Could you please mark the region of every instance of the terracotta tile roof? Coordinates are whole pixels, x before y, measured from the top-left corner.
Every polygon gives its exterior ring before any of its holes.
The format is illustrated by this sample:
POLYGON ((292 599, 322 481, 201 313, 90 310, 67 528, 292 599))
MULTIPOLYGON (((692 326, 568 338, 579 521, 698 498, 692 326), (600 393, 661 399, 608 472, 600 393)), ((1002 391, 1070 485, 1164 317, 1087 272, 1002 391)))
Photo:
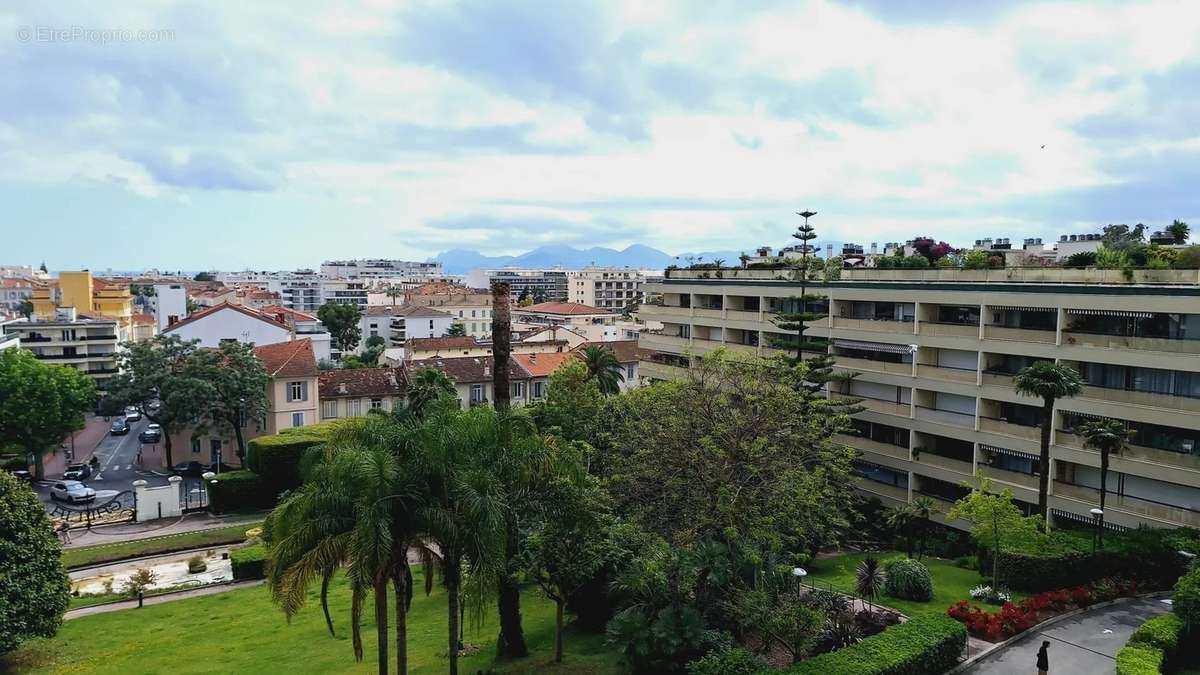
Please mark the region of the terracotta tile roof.
MULTIPOLYGON (((454 382, 463 384, 492 382, 492 371, 494 360, 491 356, 477 357, 435 358, 408 361, 406 366, 410 375, 423 368, 430 367, 438 369, 447 374, 454 382)), ((510 360, 509 365, 510 380, 528 380, 532 376, 517 360, 510 360)))
POLYGON ((404 305, 372 306, 368 306, 364 312, 364 316, 383 317, 394 317, 398 316, 411 317, 436 317, 447 318, 452 315, 432 308, 427 306, 410 304, 402 304, 404 305))
POLYGON ((34 285, 32 281, 24 278, 0 278, 0 287, 7 288, 32 288, 34 285))
POLYGON ((555 371, 564 363, 569 360, 577 358, 577 354, 573 352, 553 352, 538 354, 534 353, 524 354, 513 354, 511 358, 522 366, 533 377, 547 377, 555 371))
POLYGON ((226 309, 236 311, 269 324, 290 330, 291 327, 257 310, 223 301, 219 304, 196 313, 194 313, 165 329, 162 333, 167 333, 226 309))
MULTIPOLYGON (((280 305, 267 305, 256 310, 266 315, 273 318, 281 314, 290 319, 298 321, 318 321, 317 317, 313 315, 280 305)), ((279 297, 275 293, 274 297, 279 297)))
POLYGON ((132 321, 135 323, 155 323, 156 321, 155 317, 151 314, 140 313, 136 313, 131 316, 132 321))
POLYGON ((474 337, 469 336, 447 337, 415 338, 409 338, 406 346, 411 350, 466 350, 485 346, 478 343, 474 337))
POLYGON ((630 363, 638 361, 640 355, 637 340, 623 340, 619 341, 587 342, 580 344, 571 351, 578 353, 590 346, 597 346, 608 349, 613 352, 619 363, 630 363))
POLYGON ((322 371, 319 375, 319 398, 323 400, 342 397, 395 396, 401 395, 406 389, 403 368, 360 368, 358 369, 338 369, 322 371))
POLYGON ((254 353, 263 363, 270 377, 316 377, 320 373, 310 339, 300 339, 292 341, 254 347, 254 353))
POLYGON ((584 315, 613 314, 609 310, 579 303, 551 301, 522 307, 515 307, 511 310, 514 314, 524 313, 563 315, 584 315))
POLYGON ((423 284, 412 290, 410 294, 419 295, 469 294, 491 294, 487 289, 475 289, 460 285, 442 281, 436 281, 423 284))

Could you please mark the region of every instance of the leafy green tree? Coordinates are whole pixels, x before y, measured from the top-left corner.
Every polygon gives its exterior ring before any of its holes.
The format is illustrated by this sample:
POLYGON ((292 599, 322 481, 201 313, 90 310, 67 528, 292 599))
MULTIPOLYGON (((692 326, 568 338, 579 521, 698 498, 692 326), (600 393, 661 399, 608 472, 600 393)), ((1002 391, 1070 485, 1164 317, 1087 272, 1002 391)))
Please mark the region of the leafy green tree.
POLYGON ((1126 224, 1111 224, 1103 227, 1101 239, 1104 247, 1113 250, 1124 251, 1144 241, 1145 225, 1140 223, 1133 227, 1126 224))
POLYGON ((442 399, 456 400, 457 392, 452 379, 441 370, 429 367, 418 369, 410 380, 407 398, 407 411, 419 418, 423 416, 426 409, 435 402, 442 399))
POLYGON ((710 538, 730 544, 750 542, 767 550, 814 551, 833 542, 844 528, 852 495, 844 487, 850 483, 854 451, 830 439, 848 426, 848 417, 797 385, 804 378, 803 368, 779 370, 769 359, 733 360, 718 349, 693 365, 685 379, 633 390, 622 395, 622 415, 604 435, 602 465, 618 511, 679 546, 710 538))
POLYGON ((353 352, 361 339, 361 310, 356 304, 340 303, 331 300, 322 305, 318 310, 318 318, 321 323, 329 332, 336 347, 343 352, 353 352))
MULTIPOLYGON (((1105 508, 1110 457, 1113 453, 1120 455, 1125 448, 1133 432, 1127 426, 1124 422, 1114 419, 1104 418, 1091 420, 1080 425, 1077 431, 1084 439, 1085 447, 1097 449, 1101 455, 1099 498, 1099 508, 1103 512, 1105 508)), ((1099 530, 1101 538, 1103 533, 1104 517, 1102 512, 1099 522, 1099 530)))
POLYGON ((238 457, 244 462, 246 451, 244 428, 252 421, 264 419, 268 408, 267 389, 270 379, 263 364, 254 353, 252 345, 235 341, 222 342, 219 350, 200 350, 195 356, 200 370, 209 384, 210 392, 207 402, 203 408, 203 425, 225 431, 232 430, 236 439, 238 457))
POLYGON ((1186 244, 1190 235, 1190 228, 1186 222, 1177 219, 1164 230, 1173 237, 1175 244, 1179 245, 1186 244))
POLYGON ((185 299, 185 310, 187 314, 191 314, 196 313, 204 309, 201 305, 191 298, 190 297, 185 299))
POLYGON ((208 272, 199 272, 193 277, 193 281, 202 282, 210 282, 216 280, 212 273, 208 272))
POLYGON ((600 392, 605 395, 620 393, 620 383, 624 381, 624 374, 622 366, 611 349, 598 345, 588 345, 580 353, 580 357, 587 369, 588 376, 596 381, 600 392))
POLYGON ((197 341, 186 341, 175 335, 159 335, 148 341, 125 343, 118 358, 120 373, 110 382, 108 397, 116 407, 135 406, 146 418, 162 427, 164 448, 168 467, 173 464, 172 436, 191 426, 199 411, 208 405, 212 392, 209 372, 197 366, 197 341))
POLYGON ((38 637, 52 637, 59 627, 69 603, 70 584, 61 562, 61 549, 44 506, 33 491, 7 472, 0 470, 0 655, 10 652, 27 639, 38 637))
POLYGON ((1024 517, 1015 502, 1010 488, 1005 488, 998 492, 994 490, 991 480, 978 472, 970 493, 957 501, 947 514, 948 520, 963 519, 973 523, 972 535, 978 544, 991 550, 993 568, 992 572, 993 588, 1002 588, 999 572, 999 560, 1004 549, 1017 542, 1036 540, 1045 536, 1040 531, 1042 519, 1024 517))
POLYGON ((339 568, 345 566, 352 591, 351 641, 356 659, 362 659, 361 612, 369 594, 374 601, 379 673, 388 673, 388 585, 394 596, 396 671, 402 675, 407 672, 407 615, 413 593, 408 557, 409 547, 418 543, 419 524, 417 513, 425 502, 419 462, 409 454, 414 451, 401 437, 405 430, 385 417, 368 417, 339 427, 312 468, 306 483, 280 503, 266 519, 265 532, 272 544, 267 570, 271 595, 289 618, 304 606, 309 588, 319 579, 321 583, 320 600, 330 635, 335 632, 328 606, 329 583, 339 568))
POLYGON ((36 479, 44 478, 43 456, 58 444, 69 434, 85 427, 84 413, 92 408, 96 400, 96 388, 93 380, 74 368, 44 364, 26 349, 0 349, 0 440, 20 445, 34 458, 36 479))
POLYGON ((18 304, 17 311, 19 315, 27 319, 31 318, 34 312, 34 306, 31 300, 25 299, 18 304))
POLYGON ((555 434, 569 441, 591 441, 594 428, 604 402, 597 380, 591 376, 585 363, 577 358, 566 361, 550 375, 544 403, 532 407, 532 415, 542 431, 555 434))
POLYGON ((1055 403, 1058 399, 1074 397, 1082 391, 1082 381, 1078 373, 1070 367, 1046 361, 1040 361, 1021 370, 1014 378, 1014 389, 1019 395, 1040 398, 1042 402, 1040 425, 1039 492, 1039 500, 1038 505, 1039 515, 1048 528, 1047 511, 1047 503, 1050 459, 1049 450, 1055 403))
POLYGON ((365 343, 366 348, 360 358, 364 365, 368 367, 374 367, 378 366, 378 362, 384 351, 386 346, 385 340, 380 336, 370 336, 365 343))
POLYGON ((913 524, 916 519, 915 510, 912 503, 906 502, 886 510, 885 524, 896 534, 904 538, 906 555, 910 558, 914 557, 915 541, 913 534, 913 524))
POLYGON ((811 652, 816 644, 826 617, 819 611, 804 604, 796 593, 774 591, 761 588, 744 590, 735 597, 734 612, 737 621, 745 630, 759 634, 763 637, 764 649, 774 644, 787 653, 794 665, 811 652))
POLYGON ((445 336, 450 337, 462 337, 466 336, 465 324, 455 320, 446 331, 445 336))

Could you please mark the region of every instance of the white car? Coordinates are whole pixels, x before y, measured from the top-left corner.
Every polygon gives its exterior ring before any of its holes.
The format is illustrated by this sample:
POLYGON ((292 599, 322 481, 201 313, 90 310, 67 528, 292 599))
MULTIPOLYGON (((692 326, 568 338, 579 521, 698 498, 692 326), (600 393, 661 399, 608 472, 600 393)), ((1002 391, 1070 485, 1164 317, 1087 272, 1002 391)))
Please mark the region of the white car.
POLYGON ((94 500, 96 496, 95 491, 78 481, 70 480, 56 481, 50 488, 50 496, 52 500, 63 501, 70 503, 86 503, 94 500))

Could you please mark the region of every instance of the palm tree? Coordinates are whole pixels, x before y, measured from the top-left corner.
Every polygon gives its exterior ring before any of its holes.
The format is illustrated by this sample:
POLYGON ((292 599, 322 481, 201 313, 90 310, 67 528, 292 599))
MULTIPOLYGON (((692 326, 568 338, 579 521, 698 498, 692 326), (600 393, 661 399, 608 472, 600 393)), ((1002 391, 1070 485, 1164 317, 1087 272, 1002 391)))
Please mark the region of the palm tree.
POLYGON ((1014 389, 1020 395, 1041 398, 1043 403, 1040 424, 1039 496, 1038 511, 1044 527, 1048 529, 1047 504, 1050 459, 1049 450, 1054 405, 1058 399, 1073 397, 1082 391, 1082 382, 1078 373, 1072 368, 1046 361, 1040 361, 1021 370, 1014 378, 1014 389))
POLYGON ((1166 228, 1166 232, 1172 236, 1175 244, 1186 244, 1190 234, 1190 228, 1187 223, 1179 220, 1174 220, 1172 224, 1166 228))
POLYGON ((857 565, 855 576, 855 588, 857 593, 868 602, 868 611, 871 603, 882 591, 886 580, 884 571, 878 559, 873 556, 867 556, 857 565))
POLYGON ((918 496, 912 500, 912 514, 915 520, 919 525, 919 537, 917 547, 917 559, 920 560, 923 556, 927 536, 931 519, 939 510, 936 504, 931 498, 924 496, 918 496))
POLYGON ((586 365, 590 379, 594 377, 602 394, 609 395, 619 392, 619 383, 624 381, 624 374, 620 363, 613 352, 608 348, 597 345, 589 345, 582 350, 580 357, 586 365))
POLYGON ((407 557, 409 545, 417 540, 418 522, 414 517, 421 502, 424 482, 413 471, 417 463, 405 454, 412 448, 404 442, 401 427, 385 417, 373 417, 339 428, 326 445, 323 456, 310 470, 306 484, 287 498, 268 516, 265 529, 274 543, 267 568, 272 596, 290 619, 303 605, 308 587, 320 577, 322 606, 331 635, 334 629, 327 602, 330 579, 344 565, 352 594, 352 643, 356 659, 362 659, 360 617, 367 594, 373 594, 378 642, 378 672, 388 673, 388 588, 390 584, 395 598, 396 669, 400 675, 407 673, 407 612, 412 596, 412 580, 407 557))
POLYGON ((1078 426, 1077 431, 1084 439, 1084 445, 1099 450, 1101 457, 1099 497, 1099 508, 1101 512, 1098 524, 1101 538, 1105 521, 1103 513, 1105 506, 1110 454, 1115 453, 1119 455, 1126 446, 1132 432, 1127 427, 1123 421, 1108 418, 1089 420, 1078 426))
POLYGON ((420 418, 430 403, 442 398, 454 398, 457 393, 452 379, 442 371, 435 368, 426 367, 418 370, 409 382, 409 390, 407 398, 407 411, 420 418))
POLYGON ((912 533, 912 524, 917 517, 913 503, 903 503, 888 510, 885 517, 885 524, 896 533, 904 537, 906 548, 906 553, 909 558, 913 558, 914 544, 912 533))

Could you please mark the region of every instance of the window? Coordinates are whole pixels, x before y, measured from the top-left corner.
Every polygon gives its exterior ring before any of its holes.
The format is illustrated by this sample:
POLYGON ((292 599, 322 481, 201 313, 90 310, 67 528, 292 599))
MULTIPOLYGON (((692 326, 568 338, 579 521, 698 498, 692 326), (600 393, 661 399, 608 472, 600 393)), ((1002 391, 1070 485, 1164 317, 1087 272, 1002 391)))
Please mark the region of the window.
POLYGON ((292 427, 299 427, 304 426, 304 412, 296 412, 292 414, 292 427))
POLYGON ((476 310, 471 310, 471 317, 474 318, 476 317, 476 310))
POLYGON ((525 382, 512 382, 512 396, 515 398, 523 398, 525 395, 525 382))
POLYGON ((545 383, 541 381, 533 382, 533 398, 537 400, 542 398, 544 394, 544 385, 545 383))
POLYGON ((632 382, 635 377, 635 365, 626 365, 626 373, 625 382, 632 382))
POLYGON ((377 337, 378 335, 378 331, 376 330, 370 330, 370 337, 377 337))
POLYGON ((200 453, 201 449, 201 442, 199 438, 192 437, 191 442, 191 449, 193 453, 200 453))
POLYGON ((288 383, 287 402, 300 401, 307 401, 307 382, 301 381, 288 383))
POLYGON ((383 400, 380 398, 372 398, 370 401, 370 409, 383 409, 383 400))
POLYGON ((337 417, 337 400, 331 400, 322 402, 322 419, 333 419, 337 417))
POLYGON ((356 417, 361 415, 361 399, 349 399, 347 402, 347 417, 356 417))
POLYGON ((480 403, 484 400, 483 391, 483 384, 472 384, 470 391, 470 404, 476 404, 480 403))
POLYGON ((432 330, 434 329, 434 320, 430 319, 429 322, 429 329, 432 330))

